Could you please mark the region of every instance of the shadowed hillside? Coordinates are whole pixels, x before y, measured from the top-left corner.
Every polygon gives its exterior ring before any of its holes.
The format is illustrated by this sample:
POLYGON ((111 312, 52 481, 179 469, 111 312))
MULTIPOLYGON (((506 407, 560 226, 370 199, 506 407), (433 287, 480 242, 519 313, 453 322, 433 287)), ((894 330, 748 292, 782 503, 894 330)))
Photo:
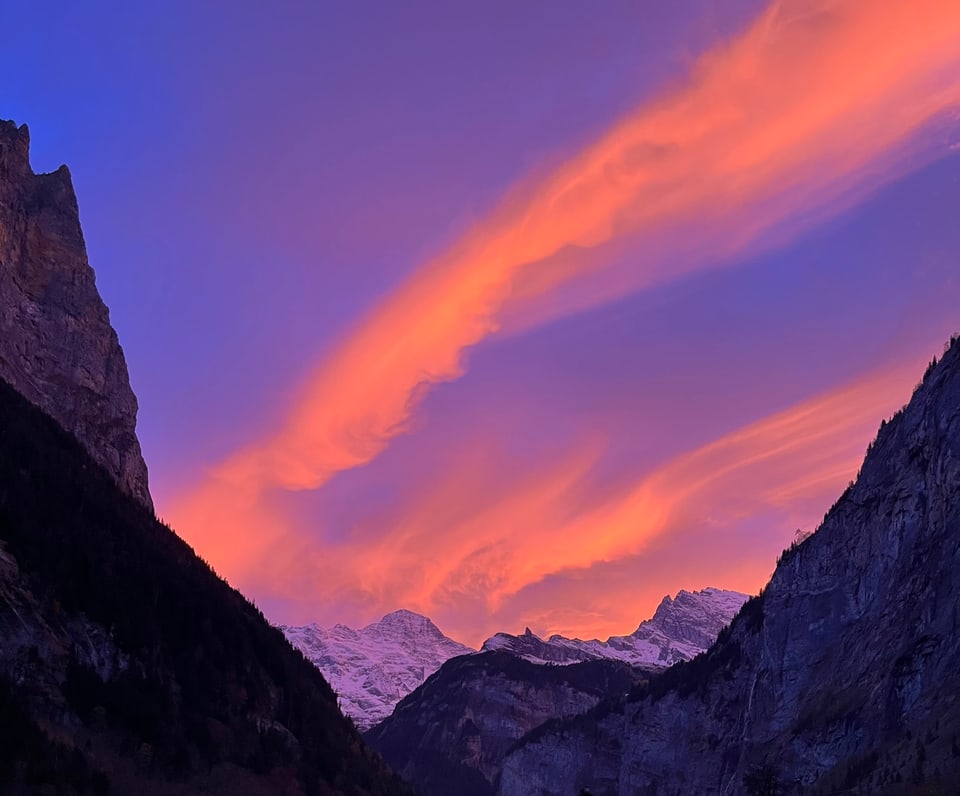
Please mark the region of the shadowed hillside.
POLYGON ((600 700, 623 695, 649 674, 619 661, 595 660, 565 665, 535 664, 507 652, 492 651, 450 659, 423 684, 399 703, 392 715, 364 735, 394 768, 428 796, 491 796, 505 754, 521 736, 551 718, 574 716, 597 704, 600 700))
POLYGON ((119 487, 73 438, 5 383, 0 381, 0 661, 0 791, 7 793, 280 794, 403 794, 409 792, 368 748, 338 709, 334 695, 322 677, 247 600, 213 573, 193 550, 119 487))

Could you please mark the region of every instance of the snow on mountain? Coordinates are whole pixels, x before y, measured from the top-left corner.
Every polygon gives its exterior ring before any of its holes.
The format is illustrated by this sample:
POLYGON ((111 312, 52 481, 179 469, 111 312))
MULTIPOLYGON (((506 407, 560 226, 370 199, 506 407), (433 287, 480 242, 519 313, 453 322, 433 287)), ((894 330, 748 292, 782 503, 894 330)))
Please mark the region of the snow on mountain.
MULTIPOLYGON (((391 714, 395 705, 432 675, 448 659, 476 651, 445 636, 428 617, 400 609, 357 631, 339 623, 330 629, 313 625, 280 627, 289 641, 320 669, 338 695, 343 712, 352 718, 361 730, 369 729, 391 714)), ((569 639, 556 635, 545 641, 528 631, 520 637, 499 632, 484 643, 482 651, 503 650, 536 663, 564 664, 604 658, 646 668, 661 668, 689 659, 710 646, 722 627, 728 624, 748 596, 735 592, 709 588, 696 592, 680 591, 675 598, 665 597, 652 618, 641 623, 632 635, 611 637, 608 641, 569 639)))
POLYGON ((445 636, 428 618, 406 610, 398 610, 357 631, 341 624, 328 629, 312 624, 304 626, 279 626, 286 638, 320 669, 339 697, 341 708, 361 730, 370 728, 391 714, 397 702, 416 688, 448 659, 476 651, 445 636))
POLYGON ((710 646, 724 626, 729 623, 749 596, 740 593, 713 588, 693 592, 681 591, 673 598, 665 596, 652 618, 641 623, 635 632, 626 636, 612 636, 607 641, 570 639, 556 634, 544 641, 527 629, 523 635, 516 636, 500 632, 483 643, 482 651, 503 650, 535 663, 567 664, 587 660, 604 658, 622 661, 631 665, 648 668, 664 668, 682 660, 689 660, 710 646))

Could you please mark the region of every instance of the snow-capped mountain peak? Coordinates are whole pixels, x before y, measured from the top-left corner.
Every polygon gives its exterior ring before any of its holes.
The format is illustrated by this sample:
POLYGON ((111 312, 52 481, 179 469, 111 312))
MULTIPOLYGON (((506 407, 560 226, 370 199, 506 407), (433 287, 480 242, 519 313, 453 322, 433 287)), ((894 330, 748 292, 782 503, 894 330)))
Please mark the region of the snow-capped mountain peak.
POLYGON ((446 638, 437 626, 427 617, 405 609, 399 609, 387 614, 378 621, 363 628, 360 632, 369 635, 374 633, 384 636, 392 636, 408 638, 421 638, 426 637, 441 640, 446 638))
POLYGON ((521 637, 500 632, 483 643, 482 651, 499 650, 509 652, 535 663, 565 664, 594 659, 605 658, 623 661, 631 665, 649 668, 664 668, 682 660, 688 660, 708 648, 716 638, 719 632, 734 616, 748 597, 741 593, 709 587, 699 591, 689 592, 682 590, 673 598, 665 595, 652 618, 640 623, 636 631, 628 636, 612 636, 607 641, 570 639, 555 634, 545 641, 527 629, 521 637))
POLYGON ((390 714, 397 702, 413 690, 450 658, 476 651, 445 636, 429 618, 403 608, 388 614, 378 621, 356 630, 339 623, 330 628, 322 628, 316 624, 280 627, 290 642, 320 669, 338 695, 343 712, 352 718, 360 729, 368 729, 390 714))
MULTIPOLYGON (((390 715, 396 703, 420 685, 448 659, 476 651, 449 638, 427 617, 401 608, 358 630, 339 623, 327 629, 315 624, 281 627, 288 640, 321 670, 339 697, 342 710, 362 729, 368 729, 390 715)), ((730 621, 747 598, 744 594, 707 587, 701 591, 681 591, 674 597, 665 596, 651 619, 643 621, 632 635, 611 637, 607 641, 570 639, 555 634, 545 641, 534 634, 528 626, 520 637, 500 632, 484 642, 483 651, 503 650, 536 663, 566 664, 605 657, 648 669, 665 667, 691 658, 711 645, 722 627, 730 621)))

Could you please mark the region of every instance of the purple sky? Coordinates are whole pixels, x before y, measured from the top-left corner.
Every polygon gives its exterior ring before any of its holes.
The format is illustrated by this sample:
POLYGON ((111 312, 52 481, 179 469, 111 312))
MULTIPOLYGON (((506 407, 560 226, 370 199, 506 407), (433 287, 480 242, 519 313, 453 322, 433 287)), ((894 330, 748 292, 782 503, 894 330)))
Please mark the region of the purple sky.
MULTIPOLYGON (((178 504, 235 454, 283 427, 308 384, 418 270, 484 225, 507 191, 558 172, 625 118, 686 83, 704 53, 738 39, 767 4, 758 0, 686 0, 667 4, 610 1, 597 8, 575 3, 205 3, 28 3, 4 11, 5 45, 0 55, 0 116, 30 125, 34 169, 48 171, 67 161, 74 177, 91 262, 124 348, 141 409, 139 427, 158 511, 275 621, 360 624, 400 606, 422 610, 469 644, 498 629, 600 635, 631 631, 665 593, 711 585, 755 591, 798 526, 811 529, 849 479, 882 416, 906 401, 925 363, 960 326, 960 168, 955 103, 929 116, 939 125, 913 161, 878 157, 857 170, 852 193, 826 195, 819 182, 763 235, 743 246, 718 233, 750 213, 682 217, 675 227, 638 227, 611 244, 583 249, 603 267, 587 265, 582 279, 523 299, 524 282, 514 282, 499 332, 467 346, 464 373, 421 394, 406 428, 361 463, 337 470, 310 489, 264 486, 271 528, 239 524, 230 531, 251 548, 249 561, 217 556, 230 539, 176 524, 178 504), (838 396, 855 416, 817 406, 816 420, 795 429, 794 469, 774 460, 758 472, 741 446, 724 447, 722 467, 703 449, 822 396, 838 396), (654 497, 622 521, 614 509, 639 485, 654 497), (629 288, 639 267, 667 275, 629 288), (793 490, 799 467, 822 476, 793 490), (833 436, 810 438, 819 421, 833 436), (663 522, 642 525, 666 504, 663 522)), ((949 94, 960 84, 957 59, 936 72, 949 94)), ((800 185, 818 166, 803 160, 788 165, 800 185)), ((835 81, 857 82, 857 64, 835 81)), ((859 127, 843 128, 855 150, 859 127)), ((897 147, 915 138, 891 134, 897 147)))

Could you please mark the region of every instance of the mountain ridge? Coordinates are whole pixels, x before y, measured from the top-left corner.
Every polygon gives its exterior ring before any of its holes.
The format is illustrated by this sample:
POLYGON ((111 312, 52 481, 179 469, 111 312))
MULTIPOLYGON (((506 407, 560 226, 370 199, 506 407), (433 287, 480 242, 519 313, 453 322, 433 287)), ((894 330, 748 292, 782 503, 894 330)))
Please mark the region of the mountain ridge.
POLYGON ((521 637, 500 632, 486 640, 482 646, 481 651, 503 650, 535 663, 565 664, 588 660, 605 659, 618 660, 633 666, 648 668, 666 667, 682 660, 689 660, 707 648, 748 598, 744 593, 707 587, 698 591, 679 591, 675 597, 665 596, 651 618, 642 621, 633 633, 625 636, 611 636, 606 641, 570 639, 556 633, 544 641, 527 629, 521 637))
MULTIPOLYGON (((299 626, 279 625, 287 639, 321 670, 339 696, 342 709, 363 730, 369 730, 390 716, 395 706, 449 659, 478 652, 447 637, 428 617, 400 608, 357 630, 340 623, 326 629, 315 623, 299 626)), ((592 660, 611 660, 650 670, 688 659, 703 651, 746 599, 747 595, 711 587, 698 591, 679 591, 675 597, 665 596, 652 618, 642 621, 633 634, 586 642, 555 635, 545 641, 528 631, 521 637, 499 632, 485 641, 480 652, 501 651, 534 663, 567 665, 592 660)))
POLYGON ((428 796, 492 796, 505 754, 525 735, 546 722, 578 714, 625 693, 677 659, 684 660, 703 650, 743 603, 747 595, 710 588, 695 592, 680 591, 674 599, 666 595, 652 618, 642 621, 632 636, 612 637, 608 642, 569 640, 557 635, 545 642, 528 631, 522 636, 495 635, 478 654, 448 660, 419 687, 399 702, 392 714, 364 734, 367 741, 384 756, 387 762, 428 796))

